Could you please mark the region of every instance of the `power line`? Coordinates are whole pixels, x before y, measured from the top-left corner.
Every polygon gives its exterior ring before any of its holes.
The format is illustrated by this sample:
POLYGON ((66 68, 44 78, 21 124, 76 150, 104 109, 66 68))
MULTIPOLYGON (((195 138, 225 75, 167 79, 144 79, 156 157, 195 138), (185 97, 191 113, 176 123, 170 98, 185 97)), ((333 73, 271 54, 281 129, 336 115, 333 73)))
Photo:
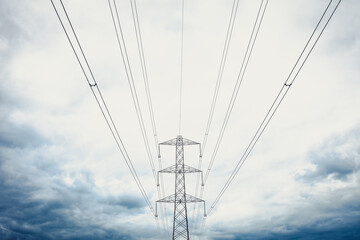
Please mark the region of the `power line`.
MULTIPOLYGON (((143 47, 141 31, 139 21, 138 13, 137 9, 136 0, 130 0, 131 9, 132 11, 132 15, 136 36, 138 50, 140 58, 142 73, 145 88, 148 107, 149 112, 152 126, 155 148, 157 150, 158 160, 159 169, 163 169, 162 164, 158 146, 158 140, 155 119, 152 104, 151 94, 150 89, 148 78, 145 55, 143 47)), ((160 193, 159 199, 165 196, 165 192, 163 182, 163 177, 161 174, 160 178, 162 194, 160 193)), ((165 211, 165 218, 167 218, 166 209, 166 205, 161 205, 161 211, 165 211)), ((169 229, 168 225, 168 221, 166 219, 166 228, 163 222, 165 229, 169 229)), ((162 217, 163 221, 164 223, 164 220, 162 217)))
POLYGON ((244 75, 246 71, 248 63, 252 53, 254 45, 256 41, 260 27, 261 27, 262 21, 268 4, 268 0, 267 0, 263 8, 264 0, 262 0, 260 5, 254 25, 252 31, 247 47, 242 63, 232 95, 227 110, 220 132, 212 155, 211 160, 204 179, 204 183, 206 183, 208 177, 215 159, 220 145, 225 131, 230 117, 237 97, 239 90, 243 80, 244 75), (260 21, 259 19, 260 16, 260 21))
MULTIPOLYGON (((237 14, 238 5, 240 0, 234 0, 232 6, 231 13, 229 21, 225 40, 221 59, 218 74, 215 88, 211 105, 211 107, 207 123, 203 141, 199 158, 198 169, 201 169, 202 165, 202 157, 204 153, 207 141, 213 116, 219 90, 221 83, 223 73, 227 57, 229 47, 232 35, 234 25, 237 14)), ((196 209, 199 204, 195 203, 193 210, 193 219, 195 219, 195 213, 196 215, 196 219, 192 227, 196 227, 198 217, 200 212, 200 207, 197 212, 196 209)), ((198 196, 200 176, 198 173, 197 178, 195 194, 195 197, 199 197, 198 196)))
MULTIPOLYGON (((269 123, 282 102, 288 92, 290 88, 293 84, 304 65, 314 48, 334 14, 342 0, 339 0, 325 24, 319 34, 306 55, 295 74, 292 78, 293 73, 299 62, 302 57, 307 49, 309 44, 323 19, 331 4, 333 0, 331 0, 327 6, 310 37, 301 53, 286 80, 282 86, 279 92, 271 106, 262 122, 256 132, 237 164, 226 183, 222 189, 214 202, 209 209, 208 214, 212 211, 221 198, 248 157, 269 123), (289 82, 291 78, 293 79, 289 82), (285 87, 287 89, 284 91, 285 87)), ((205 218, 204 220, 203 227, 205 224, 205 218)))
POLYGON ((181 51, 180 68, 180 91, 179 96, 180 94, 179 107, 179 136, 181 132, 181 127, 182 109, 182 90, 183 72, 183 47, 184 23, 184 1, 186 0, 182 0, 182 11, 181 36, 181 51))
MULTIPOLYGON (((253 49, 259 32, 268 3, 268 0, 264 4, 264 0, 262 0, 258 10, 254 24, 252 30, 247 46, 237 78, 232 94, 222 126, 216 142, 216 144, 204 179, 204 184, 206 184, 207 179, 211 170, 217 154, 220 145, 225 131, 233 109, 238 93, 246 71, 253 49)), ((204 185, 202 185, 200 193, 200 198, 202 198, 204 190, 204 185)), ((212 119, 212 115, 211 116, 212 119)))
POLYGON ((139 102, 137 93, 133 77, 129 59, 127 51, 123 33, 122 31, 121 24, 117 7, 115 0, 113 0, 114 7, 116 15, 116 21, 115 19, 112 6, 111 5, 110 0, 108 0, 108 3, 110 10, 113 23, 116 34, 118 44, 121 54, 128 82, 132 97, 137 116, 142 135, 149 161, 152 171, 155 182, 156 182, 156 172, 155 167, 149 145, 146 131, 139 102), (118 29, 116 23, 117 19, 118 29))
POLYGON ((142 38, 140 26, 139 22, 137 9, 136 0, 130 0, 132 11, 133 19, 136 35, 138 45, 138 49, 140 57, 142 70, 147 99, 148 107, 151 119, 152 129, 153 129, 153 133, 155 144, 155 148, 158 149, 158 140, 156 126, 153 108, 152 105, 152 101, 149 84, 147 70, 144 51, 143 48, 142 38))
POLYGON ((117 146, 123 157, 142 195, 150 210, 155 217, 155 212, 146 193, 140 180, 137 174, 130 158, 122 141, 119 133, 114 122, 103 96, 101 92, 98 84, 91 69, 81 45, 70 19, 68 15, 62 0, 60 2, 66 17, 81 53, 82 56, 90 73, 92 81, 90 81, 90 78, 86 72, 84 67, 75 48, 67 31, 53 0, 50 0, 57 16, 73 51, 83 73, 96 101, 98 106, 100 109, 110 131, 115 141, 117 146), (94 90, 96 87, 97 93, 94 90), (97 92, 99 95, 98 97, 97 92))
MULTIPOLYGON (((154 181, 156 186, 156 174, 155 165, 152 156, 145 126, 143 119, 141 110, 136 89, 133 77, 129 59, 126 47, 124 36, 122 30, 119 14, 115 0, 113 0, 113 3, 116 16, 116 21, 114 14, 113 9, 111 5, 110 0, 108 0, 108 3, 115 31, 118 44, 121 54, 126 74, 132 97, 138 120, 146 150, 153 175, 154 181), (118 25, 117 27, 116 22, 118 25)), ((135 10, 136 4, 130 1, 131 4, 136 35, 142 70, 145 86, 148 103, 152 124, 154 137, 155 137, 155 143, 157 146, 157 140, 156 127, 154 119, 150 93, 147 74, 146 65, 142 43, 141 35, 140 30, 140 26, 138 22, 138 18, 136 8, 135 10)), ((159 188, 157 188, 158 195, 159 199, 161 197, 161 193, 159 188)), ((166 229, 164 220, 162 215, 163 228, 166 229)))
POLYGON ((230 18, 227 31, 225 42, 224 44, 222 56, 219 69, 215 88, 212 100, 211 107, 207 123, 203 141, 202 146, 202 153, 204 153, 211 125, 215 107, 216 105, 218 94, 220 87, 223 73, 227 57, 229 47, 231 39, 238 8, 239 0, 234 0, 233 4, 230 18))
MULTIPOLYGON (((225 131, 234 106, 243 78, 247 68, 248 63, 252 53, 254 45, 256 41, 259 30, 261 26, 264 15, 267 7, 268 1, 264 4, 264 0, 262 0, 260 5, 258 11, 252 30, 244 56, 233 92, 228 106, 227 110, 220 132, 213 152, 204 180, 204 185, 206 182, 214 162, 221 142, 225 131), (260 16, 260 21, 259 19, 260 16)), ((204 186, 202 186, 200 194, 200 198, 203 198, 204 186)))
POLYGON ((260 125, 251 141, 235 168, 228 180, 223 189, 216 199, 208 212, 209 214, 228 187, 246 159, 249 155, 260 137, 275 113, 282 102, 287 93, 297 77, 319 39, 329 22, 341 1, 341 0, 338 3, 331 14, 323 28, 310 49, 290 83, 288 82, 298 63, 301 58, 318 27, 333 0, 331 0, 328 5, 317 25, 311 36, 299 57, 285 82, 282 86, 279 92, 267 113, 265 117, 260 125), (286 88, 285 93, 283 90, 286 88))

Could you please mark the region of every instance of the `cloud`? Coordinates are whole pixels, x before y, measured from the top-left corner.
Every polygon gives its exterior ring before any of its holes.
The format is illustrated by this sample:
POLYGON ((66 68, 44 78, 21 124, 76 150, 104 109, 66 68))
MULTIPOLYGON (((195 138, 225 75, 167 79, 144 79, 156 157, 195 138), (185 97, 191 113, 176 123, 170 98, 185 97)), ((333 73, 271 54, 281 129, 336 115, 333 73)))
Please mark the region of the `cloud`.
POLYGON ((6 52, 10 50, 10 47, 12 47, 16 44, 13 43, 18 43, 20 38, 19 37, 19 36, 22 32, 20 27, 19 25, 15 20, 14 16, 15 16, 14 12, 16 11, 16 7, 11 2, 7 1, 2 1, 0 4, 0 13, 2 17, 1 16, 0 22, 1 40, 0 42, 2 47, 0 47, 0 51, 2 52, 6 52))
MULTIPOLYGON (((245 233, 240 235, 234 234, 234 236, 228 239, 239 240, 259 240, 264 239, 273 240, 277 239, 290 240, 317 240, 340 239, 345 239, 354 240, 359 239, 360 235, 360 217, 359 216, 351 218, 349 222, 345 221, 339 220, 335 222, 325 220, 314 223, 308 226, 304 226, 293 229, 290 225, 287 232, 282 233, 278 232, 267 231, 255 233, 245 233), (323 225, 330 224, 327 226, 323 225)), ((221 238, 213 238, 216 239, 225 239, 220 237, 221 238)))
MULTIPOLYGON (((139 197, 131 196, 121 196, 123 197, 113 198, 108 198, 105 203, 109 204, 111 206, 120 206, 125 208, 129 210, 135 210, 136 212, 136 209, 145 207, 145 204, 142 199, 137 198, 139 197)), ((131 214, 131 212, 128 213, 131 214)))
MULTIPOLYGON (((358 200, 360 196, 360 181, 359 174, 360 166, 359 150, 360 128, 357 126, 340 134, 336 134, 326 139, 318 146, 313 148, 306 156, 303 166, 309 161, 313 166, 299 169, 303 174, 295 173, 285 182, 276 191, 272 190, 270 199, 265 195, 251 205, 258 210, 253 214, 249 215, 245 212, 249 206, 241 207, 242 199, 234 199, 244 212, 245 217, 240 216, 231 220, 231 224, 225 222, 221 224, 211 224, 211 232, 207 235, 213 239, 241 239, 245 240, 258 239, 303 239, 307 240, 324 239, 358 239, 360 235, 360 204, 358 200), (280 189, 289 189, 284 195, 280 189), (289 185, 295 185, 291 191, 289 185)), ((241 196, 252 193, 243 190, 241 196)), ((263 192, 259 189, 259 195, 263 192)), ((263 183, 261 187, 266 188, 263 183)))
MULTIPOLYGON (((16 238, 25 239, 87 239, 91 238, 102 239, 139 239, 135 236, 140 233, 144 233, 140 226, 139 232, 132 232, 131 227, 125 231, 121 226, 108 225, 108 220, 115 221, 119 218, 142 215, 144 206, 139 198, 124 195, 116 198, 104 196, 100 196, 88 185, 92 182, 89 176, 85 176, 84 181, 76 180, 70 187, 62 182, 56 181, 49 183, 44 186, 30 187, 17 181, 5 172, 1 170, 0 185, 0 193, 2 197, 0 200, 0 229, 1 239, 12 239, 16 238), (50 189, 43 189, 46 185, 50 189)), ((45 176, 38 175, 41 179, 45 176)))
MULTIPOLYGON (((324 216, 304 224, 295 223, 303 220, 304 217, 312 218, 319 213, 316 210, 311 212, 302 213, 298 212, 292 215, 285 215, 273 218, 267 221, 250 220, 243 224, 249 226, 236 229, 229 230, 229 226, 224 226, 214 227, 212 230, 213 239, 229 239, 244 240, 267 239, 281 239, 288 240, 293 239, 310 240, 345 239, 349 239, 354 240, 359 238, 360 234, 360 205, 356 204, 352 206, 342 206, 342 208, 337 210, 335 216, 324 216)), ((323 211, 329 213, 330 208, 323 211)))
MULTIPOLYGON (((81 101, 79 93, 76 100, 69 100, 62 95, 50 93, 43 99, 41 94, 45 93, 43 82, 33 75, 35 71, 32 66, 40 66, 36 56, 36 50, 31 45, 48 26, 45 21, 38 22, 41 15, 31 17, 28 12, 34 13, 42 10, 30 4, 21 5, 3 0, 0 4, 0 66, 0 173, 0 239, 145 239, 154 239, 152 232, 154 222, 152 218, 150 224, 144 201, 140 196, 117 190, 124 185, 133 186, 120 178, 127 176, 119 176, 119 171, 111 174, 117 175, 115 190, 104 187, 99 187, 99 178, 85 162, 89 159, 86 146, 76 146, 76 143, 63 135, 61 130, 54 131, 44 128, 53 119, 57 119, 62 127, 72 128, 72 124, 67 125, 65 119, 70 109, 76 108, 81 101), (57 109, 50 109, 43 104, 49 103, 51 107, 58 99, 68 105, 65 112, 57 109), (37 101, 31 88, 36 88, 39 97, 37 101), (38 111, 39 107, 50 111, 38 111), (26 17, 30 17, 30 21, 25 21, 26 17), (33 30, 32 35, 27 34, 33 30), (36 22, 41 24, 31 25, 36 22)), ((44 75, 44 69, 39 67, 39 76, 44 75)), ((48 52, 44 51, 38 59, 42 59, 48 52)), ((64 85, 59 81, 59 90, 64 85)), ((66 89, 75 89, 72 85, 66 89)), ((48 82, 52 87, 54 82, 48 82)), ((48 35, 43 36, 51 36, 51 30, 48 35)))
MULTIPOLYGON (((1 14, 0 23, 0 62, 3 66, 0 70, 3 74, 4 67, 14 55, 21 47, 21 43, 25 42, 24 40, 28 37, 26 33, 22 28, 21 17, 16 13, 19 9, 28 7, 28 5, 25 1, 20 7, 15 2, 9 1, 2 1, 0 4, 0 16, 1 14)), ((0 76, 0 80, 5 79, 4 75, 0 76)))
MULTIPOLYGON (((11 138, 9 139, 3 134, 0 151, 0 167, 1 171, 0 178, 0 227, 1 239, 87 239, 91 237, 99 239, 136 239, 137 234, 142 231, 134 232, 128 228, 125 232, 116 219, 127 217, 125 221, 130 221, 132 217, 142 216, 145 206, 141 198, 129 195, 110 195, 101 193, 95 185, 95 180, 93 175, 85 169, 65 169, 61 162, 65 163, 69 161, 61 148, 57 148, 49 141, 39 136, 33 128, 25 127, 12 127, 11 138)), ((3 133, 6 125, 2 124, 0 129, 3 133)))
POLYGON ((45 139, 33 129, 31 127, 24 125, 20 125, 9 122, 4 121, 1 125, 0 130, 0 144, 1 146, 11 148, 18 147, 22 148, 27 147, 36 147, 44 143, 45 139))
POLYGON ((88 236, 96 235, 96 229, 80 226, 74 222, 71 222, 66 215, 64 210, 68 208, 66 202, 58 201, 42 201, 32 200, 29 196, 34 189, 21 187, 18 185, 6 183, 4 179, 5 173, 1 172, 0 190, 1 194, 0 207, 1 214, 0 221, 2 239, 65 239, 84 238, 88 236), (67 235, 63 233, 67 231, 67 235))
POLYGON ((81 152, 69 154, 63 140, 53 137, 49 139, 32 126, 12 122, 11 114, 14 109, 8 104, 10 111, 1 113, 2 121, 0 125, 0 196, 0 235, 2 239, 87 239, 91 238, 100 239, 139 239, 138 235, 149 235, 150 240, 152 235, 147 233, 152 231, 146 225, 146 221, 134 225, 133 221, 145 214, 146 205, 140 197, 129 194, 111 194, 96 186, 93 174, 85 166, 79 168, 76 164, 81 152))
POLYGON ((148 235, 150 240, 152 235, 147 233, 152 231, 146 224, 146 220, 142 223, 133 224, 134 220, 145 214, 146 205, 140 197, 129 194, 111 194, 96 186, 93 174, 84 166, 77 166, 78 159, 86 156, 81 156, 81 151, 76 153, 68 153, 69 144, 60 137, 44 135, 37 129, 25 122, 15 122, 12 114, 23 106, 20 100, 12 103, 10 95, 1 95, 5 99, 1 103, 2 109, 7 108, 0 113, 1 120, 0 129, 0 196, 0 238, 5 240, 10 239, 87 239, 91 238, 100 239, 138 239, 142 235, 148 235))
POLYGON ((337 136, 335 136, 327 140, 318 148, 310 152, 308 158, 313 165, 314 169, 307 170, 300 178, 301 179, 309 181, 315 181, 315 182, 332 178, 342 180, 346 180, 351 175, 358 172, 360 169, 360 127, 356 127, 350 131, 337 136))

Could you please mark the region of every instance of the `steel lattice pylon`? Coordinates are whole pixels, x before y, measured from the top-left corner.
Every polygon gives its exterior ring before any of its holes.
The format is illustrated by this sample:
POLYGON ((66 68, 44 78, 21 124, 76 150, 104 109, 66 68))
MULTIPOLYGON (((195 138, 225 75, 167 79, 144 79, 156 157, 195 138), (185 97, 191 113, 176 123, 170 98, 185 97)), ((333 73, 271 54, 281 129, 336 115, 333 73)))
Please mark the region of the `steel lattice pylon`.
MULTIPOLYGON (((156 202, 163 203, 174 203, 173 231, 172 239, 189 239, 189 230, 187 212, 187 203, 202 202, 204 203, 204 212, 205 210, 205 201, 187 194, 186 195, 185 173, 199 172, 202 174, 201 170, 196 169, 191 167, 184 164, 184 146, 189 145, 195 145, 199 144, 199 143, 186 139, 181 136, 177 136, 177 138, 159 144, 162 145, 171 145, 176 147, 176 156, 175 165, 172 166, 159 171, 158 174, 158 180, 159 178, 159 173, 175 173, 175 192, 174 194, 159 200, 156 202)), ((156 207, 157 210, 157 204, 156 207)))

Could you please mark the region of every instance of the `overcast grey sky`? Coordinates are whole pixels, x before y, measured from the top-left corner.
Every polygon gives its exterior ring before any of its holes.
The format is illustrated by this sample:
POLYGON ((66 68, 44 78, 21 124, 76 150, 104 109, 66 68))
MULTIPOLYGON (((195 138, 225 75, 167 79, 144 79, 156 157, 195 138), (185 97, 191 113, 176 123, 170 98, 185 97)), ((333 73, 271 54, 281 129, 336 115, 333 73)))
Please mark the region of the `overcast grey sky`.
MULTIPOLYGON (((158 235, 154 218, 142 197, 103 119, 50 2, 45 0, 19 1, 1 0, 0 6, 0 239, 169 239, 158 235)), ((360 239, 360 111, 360 69, 360 2, 355 0, 343 0, 287 95, 251 154, 218 204, 207 218, 204 239, 360 239)), ((270 0, 231 116, 206 186, 203 197, 209 207, 216 198, 286 79, 327 5, 329 0, 270 0)), ((63 1, 124 143, 153 206, 158 197, 118 47, 107 1, 63 1)), ((185 1, 182 129, 183 137, 199 142, 203 140, 233 1, 227 0, 185 1)), ((174 138, 178 135, 181 21, 181 1, 137 0, 137 5, 159 142, 174 138)), ((261 0, 251 1, 240 1, 213 120, 203 158, 203 170, 207 168, 226 112, 261 0)), ((146 98, 130 5, 130 1, 117 1, 128 53, 153 157, 157 161, 146 98)), ((197 167, 198 148, 186 148, 185 163, 197 167)), ((162 151, 163 167, 174 164, 174 149, 165 147, 162 151)), ((166 195, 172 194, 174 182, 172 176, 164 176, 166 195)), ((196 176, 187 176, 187 192, 194 195, 196 176)), ((171 227, 172 206, 168 205, 168 220, 171 227)), ((199 226, 192 233, 195 240, 198 236, 199 226)))

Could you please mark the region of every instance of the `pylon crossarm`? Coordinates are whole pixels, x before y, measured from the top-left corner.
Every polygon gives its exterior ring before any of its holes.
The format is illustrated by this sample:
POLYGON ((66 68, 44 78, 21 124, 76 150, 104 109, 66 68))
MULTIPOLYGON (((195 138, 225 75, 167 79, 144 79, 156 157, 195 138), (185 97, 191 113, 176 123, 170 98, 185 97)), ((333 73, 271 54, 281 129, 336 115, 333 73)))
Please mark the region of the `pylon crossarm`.
MULTIPOLYGON (((197 145, 201 143, 199 143, 185 138, 181 138, 182 140, 182 144, 183 146, 190 145, 197 145)), ((160 143, 160 145, 169 145, 176 146, 178 138, 176 138, 160 143)))
MULTIPOLYGON (((202 202, 206 202, 205 201, 199 198, 197 198, 191 195, 187 194, 186 195, 186 203, 202 202)), ((168 196, 157 201, 155 202, 171 203, 175 203, 175 194, 171 194, 173 195, 168 196)), ((183 202, 182 199, 176 199, 177 204, 178 203, 182 203, 183 202)))
POLYGON ((189 173, 202 172, 201 170, 194 168, 190 166, 184 164, 184 169, 180 168, 181 169, 176 170, 176 165, 171 166, 167 168, 163 169, 157 172, 162 173, 177 173, 175 172, 182 173, 189 173))
POLYGON ((184 147, 186 145, 199 145, 200 143, 193 141, 185 138, 181 138, 183 139, 183 143, 184 147))
POLYGON ((188 194, 186 194, 186 202, 188 203, 199 202, 203 202, 205 201, 201 199, 188 194))

